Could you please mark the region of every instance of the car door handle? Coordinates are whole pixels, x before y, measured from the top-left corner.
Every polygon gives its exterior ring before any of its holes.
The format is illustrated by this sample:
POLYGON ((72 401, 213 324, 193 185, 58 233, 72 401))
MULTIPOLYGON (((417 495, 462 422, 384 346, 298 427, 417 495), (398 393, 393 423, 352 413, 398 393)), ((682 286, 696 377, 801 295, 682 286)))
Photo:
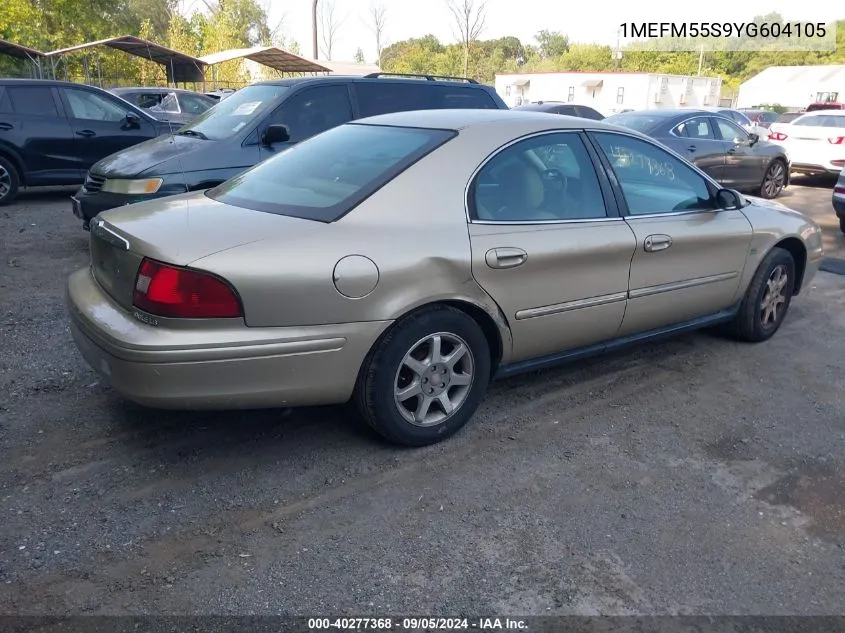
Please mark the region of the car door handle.
POLYGON ((691 152, 695 152, 697 150, 697 146, 695 145, 691 145, 687 147, 687 151, 691 152))
POLYGON ((727 151, 728 154, 735 154, 737 150, 737 147, 733 147, 728 150, 727 151))
POLYGON ((659 234, 657 235, 650 235, 645 238, 644 243, 644 250, 647 252, 655 252, 667 249, 671 246, 673 242, 671 236, 659 234))
POLYGON ((92 137, 97 135, 94 131, 85 129, 87 130, 85 130, 77 131, 76 134, 85 137, 92 137))
POLYGON ((13 125, 8 123, 2 122, 0 122, 0 130, 9 130, 13 129, 13 125))
POLYGON ((500 269, 504 269, 516 267, 524 263, 527 259, 527 253, 522 249, 510 247, 501 247, 488 250, 485 257, 487 265, 492 268, 500 269))

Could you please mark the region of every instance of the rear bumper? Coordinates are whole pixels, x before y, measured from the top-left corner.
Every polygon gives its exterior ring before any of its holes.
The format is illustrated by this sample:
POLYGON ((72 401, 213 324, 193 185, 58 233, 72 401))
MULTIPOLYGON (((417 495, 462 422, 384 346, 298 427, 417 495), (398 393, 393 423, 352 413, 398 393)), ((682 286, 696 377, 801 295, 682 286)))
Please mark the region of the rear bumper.
POLYGON ((68 281, 66 298, 72 337, 85 361, 122 396, 146 406, 168 409, 239 409, 337 404, 348 401, 352 394, 359 370, 370 348, 391 322, 373 322, 318 326, 274 328, 248 328, 242 322, 205 328, 144 324, 113 302, 94 279, 88 268, 72 274, 68 281))
POLYGON ((845 219, 845 198, 842 199, 834 197, 832 200, 833 207, 838 218, 845 219))

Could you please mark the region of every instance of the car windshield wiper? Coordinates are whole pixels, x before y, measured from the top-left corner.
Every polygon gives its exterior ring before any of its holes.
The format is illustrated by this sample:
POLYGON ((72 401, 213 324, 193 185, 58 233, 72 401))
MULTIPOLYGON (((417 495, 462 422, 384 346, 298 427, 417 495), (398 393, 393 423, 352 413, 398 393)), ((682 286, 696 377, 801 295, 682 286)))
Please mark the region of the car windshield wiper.
POLYGON ((209 140, 207 136, 203 133, 192 129, 188 129, 177 132, 178 135, 182 135, 199 138, 205 140, 209 140))

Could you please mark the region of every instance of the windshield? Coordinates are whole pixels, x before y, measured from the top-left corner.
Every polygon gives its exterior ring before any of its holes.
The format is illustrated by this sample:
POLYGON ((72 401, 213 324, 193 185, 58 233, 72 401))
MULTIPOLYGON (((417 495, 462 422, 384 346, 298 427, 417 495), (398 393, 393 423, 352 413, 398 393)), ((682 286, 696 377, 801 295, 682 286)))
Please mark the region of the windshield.
POLYGON ((621 114, 612 115, 604 120, 604 122, 629 128, 643 133, 647 133, 665 121, 667 117, 644 114, 637 114, 619 113, 621 114))
POLYGON ((337 220, 412 164, 456 135, 455 131, 347 124, 329 130, 294 146, 207 192, 210 198, 234 206, 281 215, 328 222, 337 220))
POLYGON ((233 136, 261 116, 270 108, 276 104, 281 96, 289 90, 289 86, 273 85, 253 85, 242 89, 223 100, 182 128, 182 132, 192 130, 198 136, 213 140, 219 140, 233 136))

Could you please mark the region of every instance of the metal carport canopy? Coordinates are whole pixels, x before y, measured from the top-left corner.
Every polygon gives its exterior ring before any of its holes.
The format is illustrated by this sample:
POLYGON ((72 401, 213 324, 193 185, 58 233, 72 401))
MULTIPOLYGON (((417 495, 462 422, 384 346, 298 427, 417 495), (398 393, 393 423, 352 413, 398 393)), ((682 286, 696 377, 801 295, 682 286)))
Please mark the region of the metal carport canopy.
POLYGON ((331 69, 321 65, 317 62, 304 58, 276 47, 252 47, 254 48, 232 49, 210 54, 199 58, 204 64, 211 65, 238 59, 247 59, 282 72, 299 73, 322 72, 331 72, 331 69))
POLYGON ((86 43, 45 53, 46 57, 54 57, 98 46, 104 46, 155 62, 165 67, 169 82, 202 82, 204 78, 204 70, 206 63, 197 58, 131 35, 126 35, 86 43))
POLYGON ((0 53, 17 58, 33 61, 46 55, 43 52, 5 40, 0 39, 0 53))

